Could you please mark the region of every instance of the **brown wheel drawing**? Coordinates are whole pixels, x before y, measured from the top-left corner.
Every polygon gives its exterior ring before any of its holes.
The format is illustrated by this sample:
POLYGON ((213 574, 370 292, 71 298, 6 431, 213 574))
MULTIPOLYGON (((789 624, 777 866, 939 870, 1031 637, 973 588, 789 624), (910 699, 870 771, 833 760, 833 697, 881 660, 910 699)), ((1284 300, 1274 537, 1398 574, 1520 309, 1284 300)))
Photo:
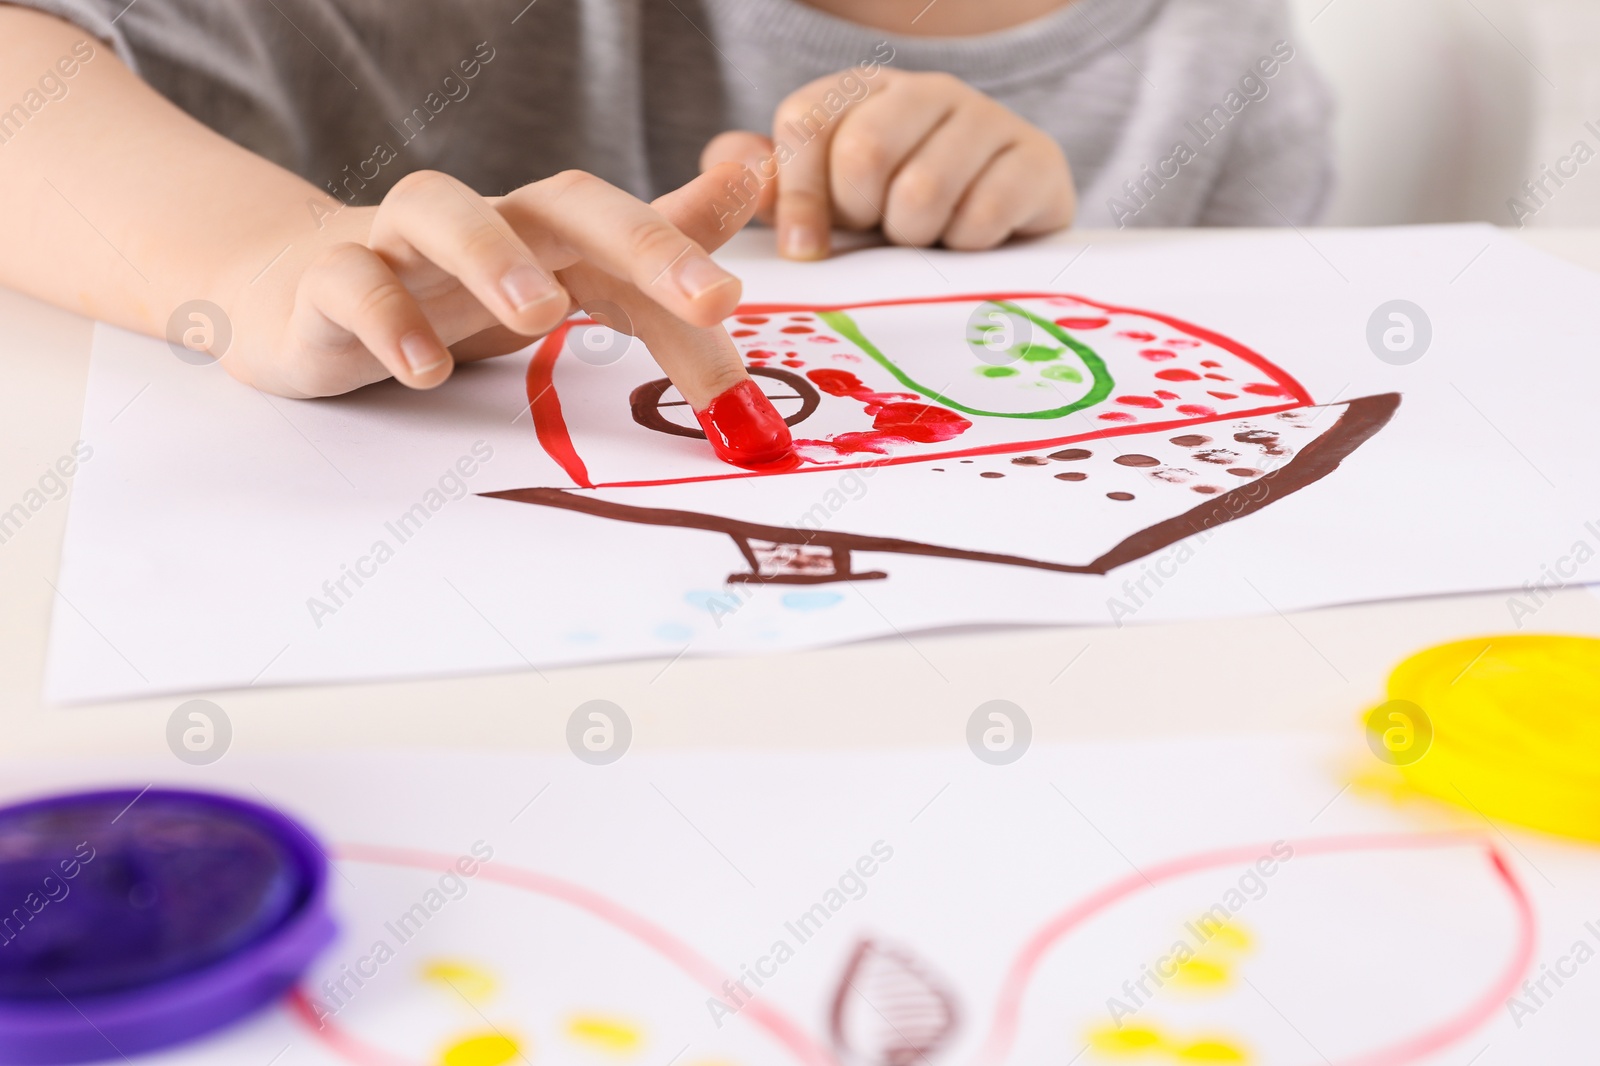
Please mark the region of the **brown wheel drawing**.
MULTIPOLYGON (((659 432, 705 440, 706 435, 696 422, 688 403, 679 396, 668 378, 663 377, 638 386, 630 395, 629 402, 633 418, 642 427, 659 432), (670 390, 675 399, 665 399, 670 390)), ((820 405, 820 394, 806 379, 790 371, 763 367, 750 367, 749 373, 791 427, 811 416, 820 405)))

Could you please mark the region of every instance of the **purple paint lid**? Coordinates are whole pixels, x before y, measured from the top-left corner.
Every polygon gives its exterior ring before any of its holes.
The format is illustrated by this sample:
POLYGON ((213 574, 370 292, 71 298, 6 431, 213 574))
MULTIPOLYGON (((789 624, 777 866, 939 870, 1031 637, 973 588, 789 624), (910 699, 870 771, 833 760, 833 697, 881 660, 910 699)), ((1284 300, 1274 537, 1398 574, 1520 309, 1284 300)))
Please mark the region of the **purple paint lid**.
POLYGON ((228 796, 148 787, 50 797, 0 809, 0 1066, 37 1066, 122 1058, 198 1037, 272 1004, 294 986, 335 934, 327 893, 328 864, 322 848, 302 825, 275 810, 228 796))

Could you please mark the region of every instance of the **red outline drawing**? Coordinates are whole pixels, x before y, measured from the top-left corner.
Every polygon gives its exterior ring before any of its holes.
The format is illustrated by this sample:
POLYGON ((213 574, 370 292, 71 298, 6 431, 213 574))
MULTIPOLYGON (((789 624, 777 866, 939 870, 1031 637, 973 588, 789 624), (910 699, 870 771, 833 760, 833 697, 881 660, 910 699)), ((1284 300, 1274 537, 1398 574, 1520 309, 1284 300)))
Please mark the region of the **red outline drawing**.
MULTIPOLYGON (((800 304, 741 304, 734 315, 845 311, 876 307, 971 301, 1068 298, 1110 313, 1133 314, 1152 319, 1223 349, 1251 364, 1293 395, 1294 400, 1221 415, 1104 428, 1096 431, 1029 441, 894 457, 876 456, 863 462, 807 466, 783 474, 844 470, 1042 449, 1133 433, 1164 432, 1213 422, 1272 414, 1315 403, 1300 381, 1250 348, 1213 331, 1164 314, 1097 302, 1071 293, 1009 292, 872 301, 830 305, 800 304)), ((689 483, 781 475, 756 471, 738 471, 674 479, 593 483, 573 444, 553 382, 554 364, 565 346, 566 335, 573 326, 597 324, 588 318, 571 318, 543 339, 529 365, 526 380, 530 411, 540 443, 579 488, 607 488, 689 483)))

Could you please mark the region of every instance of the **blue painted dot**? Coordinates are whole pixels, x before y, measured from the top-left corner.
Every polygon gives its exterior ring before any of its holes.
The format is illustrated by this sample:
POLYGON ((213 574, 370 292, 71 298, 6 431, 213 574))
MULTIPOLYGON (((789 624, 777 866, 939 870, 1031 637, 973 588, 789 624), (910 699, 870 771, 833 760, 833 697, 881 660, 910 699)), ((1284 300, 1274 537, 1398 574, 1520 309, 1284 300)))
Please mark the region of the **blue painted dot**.
POLYGON ((669 622, 658 626, 655 631, 655 636, 662 640, 676 642, 688 641, 695 634, 692 628, 681 623, 669 622))
POLYGON ((699 610, 716 617, 722 617, 732 613, 742 606, 747 596, 742 598, 738 593, 728 590, 714 591, 694 590, 685 594, 684 601, 699 610))
POLYGON ((843 598, 842 594, 826 591, 798 591, 786 593, 780 602, 787 608, 800 611, 813 611, 827 608, 841 602, 843 598))

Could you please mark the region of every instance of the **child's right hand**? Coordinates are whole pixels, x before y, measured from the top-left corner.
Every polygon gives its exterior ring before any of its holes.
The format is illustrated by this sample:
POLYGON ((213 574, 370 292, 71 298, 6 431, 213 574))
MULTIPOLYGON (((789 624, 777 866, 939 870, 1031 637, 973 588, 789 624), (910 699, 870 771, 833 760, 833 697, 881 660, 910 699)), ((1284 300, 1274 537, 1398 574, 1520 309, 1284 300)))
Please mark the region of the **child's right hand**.
POLYGON ((726 192, 742 171, 730 166, 709 172, 650 206, 584 172, 566 172, 492 199, 480 196, 458 180, 438 172, 417 172, 402 179, 376 208, 343 208, 327 219, 315 239, 294 244, 263 272, 260 265, 273 253, 253 246, 239 253, 227 308, 235 340, 221 361, 232 375, 256 387, 290 397, 340 394, 390 376, 412 388, 432 388, 448 378, 455 363, 510 352, 557 327, 576 306, 586 306, 614 329, 641 336, 696 411, 746 377, 744 366, 720 325, 740 299, 740 283, 706 255, 746 222, 750 209, 726 192))
POLYGON ((343 207, 322 189, 206 128, 140 79, 107 48, 67 21, 0 1, 0 101, 19 99, 36 90, 37 71, 60 70, 72 79, 71 98, 5 145, 0 177, 0 283, 88 316, 155 337, 181 332, 194 303, 217 305, 229 319, 231 343, 216 354, 233 375, 260 388, 295 398, 343 393, 392 375, 409 387, 427 388, 446 380, 456 362, 515 350, 559 324, 576 302, 605 324, 639 336, 696 412, 712 423, 714 450, 737 437, 744 454, 787 439, 787 429, 764 396, 749 397, 750 379, 721 322, 737 305, 741 286, 705 254, 745 224, 753 207, 741 191, 748 176, 736 165, 709 172, 649 206, 589 175, 569 172, 490 199, 439 173, 415 173, 401 181, 378 207, 343 207), (740 402, 721 406, 743 424, 729 428, 712 416, 713 400, 733 390, 740 402), (67 74, 62 56, 74 56, 75 73, 67 74))

